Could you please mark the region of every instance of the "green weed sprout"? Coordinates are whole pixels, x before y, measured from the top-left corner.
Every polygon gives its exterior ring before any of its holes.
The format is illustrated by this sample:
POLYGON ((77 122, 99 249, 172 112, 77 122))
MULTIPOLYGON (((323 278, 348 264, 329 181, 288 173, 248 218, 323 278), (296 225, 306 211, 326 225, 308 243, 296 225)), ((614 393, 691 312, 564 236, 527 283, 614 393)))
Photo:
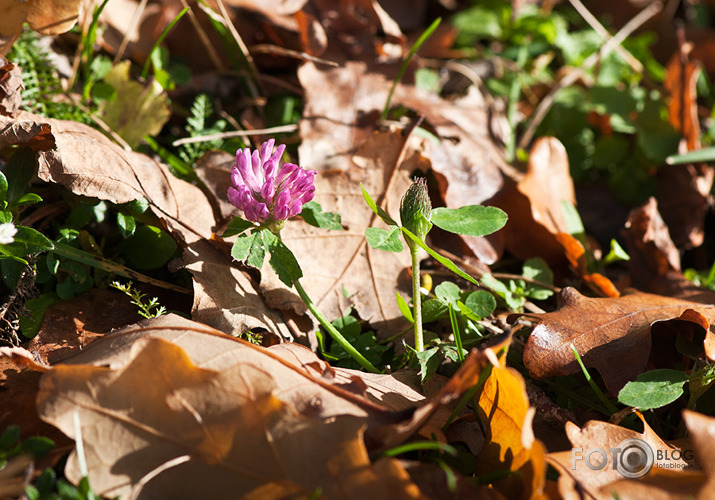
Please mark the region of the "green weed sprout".
POLYGON ((450 260, 437 253, 426 244, 425 239, 433 225, 453 233, 472 236, 484 236, 499 230, 506 224, 507 214, 495 207, 475 205, 464 206, 457 209, 452 209, 441 207, 432 210, 425 179, 417 179, 408 189, 402 200, 400 211, 401 224, 397 223, 383 208, 379 207, 363 187, 362 191, 365 201, 373 211, 390 229, 371 227, 366 230, 366 240, 373 248, 396 252, 402 251, 403 247, 398 236, 400 232, 410 250, 412 260, 415 349, 418 353, 424 351, 424 336, 422 327, 420 286, 419 249, 423 249, 444 266, 459 276, 478 286, 478 281, 460 269, 450 260))
POLYGON ((154 297, 147 302, 144 301, 145 294, 142 293, 133 287, 133 284, 130 280, 127 284, 123 284, 117 281, 113 281, 110 286, 124 293, 132 299, 131 303, 137 306, 139 309, 138 313, 143 317, 148 319, 151 318, 158 317, 167 313, 167 312, 164 306, 159 305, 157 297, 154 297))
POLYGON ((231 185, 227 193, 229 201, 243 213, 245 219, 234 217, 223 236, 239 235, 230 252, 233 258, 255 268, 261 268, 266 254, 270 254, 269 263, 281 281, 290 288, 294 287, 305 304, 322 326, 343 349, 364 368, 370 372, 379 373, 378 369, 350 344, 317 308, 301 284, 302 271, 294 254, 281 240, 280 233, 287 219, 299 215, 308 223, 316 227, 338 230, 342 228, 338 214, 322 212, 320 205, 312 201, 315 192, 314 179, 316 172, 304 169, 293 163, 280 163, 286 145, 280 145, 274 150, 275 141, 271 139, 261 145, 260 149, 252 151, 248 148, 237 151, 236 160, 231 172, 231 185))

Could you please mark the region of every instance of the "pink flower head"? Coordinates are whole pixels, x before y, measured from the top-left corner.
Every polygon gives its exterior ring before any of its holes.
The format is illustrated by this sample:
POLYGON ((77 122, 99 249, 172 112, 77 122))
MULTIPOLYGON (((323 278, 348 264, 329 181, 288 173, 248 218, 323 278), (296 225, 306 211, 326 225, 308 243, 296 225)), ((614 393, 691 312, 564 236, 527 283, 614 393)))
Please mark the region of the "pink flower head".
POLYGON ((315 190, 314 181, 316 171, 303 169, 295 164, 287 163, 280 165, 280 160, 286 145, 279 145, 273 153, 275 140, 271 139, 261 145, 260 150, 252 151, 248 148, 236 152, 236 161, 231 172, 231 180, 233 187, 229 187, 227 195, 230 202, 242 211, 247 220, 261 224, 273 221, 279 222, 299 214, 302 210, 302 206, 313 199, 315 190))

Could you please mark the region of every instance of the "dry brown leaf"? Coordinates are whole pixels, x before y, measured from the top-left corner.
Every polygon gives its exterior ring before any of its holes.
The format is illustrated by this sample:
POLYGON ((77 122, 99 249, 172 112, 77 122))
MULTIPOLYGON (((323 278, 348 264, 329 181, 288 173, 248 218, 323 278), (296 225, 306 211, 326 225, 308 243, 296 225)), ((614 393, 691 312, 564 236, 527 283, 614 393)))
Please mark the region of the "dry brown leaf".
MULTIPOLYGON (((689 309, 699 312, 711 322, 715 316, 715 306, 644 293, 634 293, 616 298, 587 298, 572 288, 568 287, 563 289, 560 295, 561 306, 555 312, 530 315, 540 320, 527 341, 524 351, 524 364, 534 378, 541 378, 579 373, 580 368, 569 346, 574 345, 586 366, 598 370, 610 392, 615 394, 630 380, 634 379, 645 368, 651 349, 651 326, 656 322, 678 318, 689 309), (627 363, 617 362, 626 359, 627 363)), ((680 319, 689 320, 687 315, 680 319)))
POLYGON ((485 443, 477 459, 477 475, 487 475, 507 470, 517 473, 492 482, 493 487, 507 498, 514 499, 530 499, 545 498, 544 491, 546 480, 546 449, 542 443, 535 439, 532 428, 534 409, 530 407, 523 377, 514 369, 499 363, 492 368, 491 374, 486 381, 479 400, 479 412, 486 429, 485 443))
POLYGON ((66 32, 74 26, 77 20, 82 4, 82 0, 30 0, 23 2, 19 2, 12 0, 0 0, 0 56, 8 53, 13 43, 22 31, 23 24, 27 22, 33 30, 45 35, 56 35, 66 32))
MULTIPOLYGON (((377 419, 383 410, 306 375, 302 370, 270 355, 267 351, 219 334, 209 328, 174 317, 165 317, 139 328, 129 329, 94 343, 68 365, 57 365, 43 377, 37 406, 41 416, 74 438, 73 414, 79 412, 91 484, 100 494, 125 498, 144 483, 140 497, 227 497, 283 498, 287 495, 308 495, 322 487, 322 498, 422 498, 397 461, 388 458, 371 465, 362 438, 368 414, 377 419)), ((70 480, 80 480, 75 455, 69 459, 67 473, 70 480)))
MULTIPOLYGON (((418 149, 422 158, 419 163, 421 170, 427 171, 431 168, 436 175, 445 204, 451 208, 480 203, 494 196, 502 186, 502 169, 507 168, 489 133, 487 108, 482 97, 476 89, 472 89, 467 95, 454 101, 449 101, 407 85, 398 85, 392 100, 394 106, 402 105, 413 110, 425 119, 423 127, 445 140, 436 142, 425 139, 418 149)), ((313 64, 304 64, 299 70, 298 75, 306 94, 306 104, 300 127, 302 142, 299 150, 301 162, 319 171, 333 169, 348 171, 353 165, 351 156, 357 147, 362 144, 377 125, 380 113, 385 104, 392 80, 364 63, 348 61, 341 68, 319 69, 313 64)), ((485 238, 464 237, 463 240, 477 257, 488 263, 494 262, 499 255, 485 238)))
POLYGON ((500 207, 507 212, 509 219, 504 229, 489 238, 496 242, 501 242, 501 246, 517 257, 523 260, 536 256, 544 258, 552 268, 561 269, 565 263, 564 249, 555 235, 568 232, 561 203, 565 202, 575 206, 575 198, 573 182, 570 175, 568 159, 563 145, 556 138, 546 137, 538 140, 533 147, 530 155, 527 174, 521 179, 506 179, 504 188, 487 203, 500 207))
POLYGON ((22 69, 0 55, 0 115, 12 116, 16 114, 22 104, 22 97, 21 92, 23 88, 22 69))
POLYGON ((715 292, 696 286, 681 273, 680 253, 670 238, 668 229, 660 215, 657 202, 652 198, 645 204, 633 210, 629 215, 624 234, 627 250, 631 258, 629 262, 632 285, 640 290, 705 304, 715 304, 715 292))
POLYGON ((559 490, 564 499, 581 498, 583 493, 596 500, 605 500, 614 498, 614 493, 621 499, 630 499, 651 498, 688 498, 687 494, 698 491, 704 483, 704 474, 697 472, 683 471, 690 466, 681 456, 691 456, 686 452, 687 447, 679 447, 665 442, 652 430, 641 416, 644 427, 643 434, 602 421, 591 421, 581 428, 570 422, 566 424, 566 432, 574 450, 551 453, 547 456, 548 462, 560 472, 559 490), (654 453, 654 467, 643 477, 636 479, 624 479, 614 463, 614 455, 611 449, 618 448, 626 439, 638 439, 646 442, 654 453), (593 470, 584 462, 588 459, 592 465, 600 464, 603 458, 602 454, 596 450, 589 455, 592 449, 603 450, 607 461, 601 470, 593 470))
MULTIPOLYGON (((321 372, 332 369, 305 348, 277 346, 268 350, 236 339, 189 320, 171 315, 146 321, 97 340, 79 354, 48 370, 42 379, 38 407, 41 417, 74 437, 74 413, 79 413, 91 484, 98 493, 126 497, 133 488, 144 496, 284 498, 288 495, 308 496, 321 486, 323 498, 424 498, 396 460, 386 458, 370 464, 366 442, 371 443, 371 453, 399 444, 431 420, 441 406, 455 404, 463 392, 476 383, 487 362, 484 352, 474 350, 458 373, 435 396, 421 406, 393 412, 326 380, 321 372)), ((76 456, 69 457, 67 476, 75 482, 80 476, 76 456)))
POLYGON ((698 500, 706 500, 712 498, 712 493, 715 487, 715 456, 713 456, 715 451, 715 418, 692 411, 684 410, 683 417, 696 453, 696 458, 699 465, 707 475, 707 481, 697 497, 698 500))
POLYGON ((184 250, 183 259, 186 269, 193 275, 194 299, 192 310, 192 318, 228 334, 239 335, 256 328, 264 328, 290 340, 292 335, 280 313, 267 307, 262 298, 257 293, 249 278, 242 272, 231 264, 231 257, 218 252, 208 241, 196 241, 184 250))
MULTIPOLYGON (((711 203, 710 193, 715 179, 715 171, 712 166, 702 164, 667 165, 658 170, 659 198, 663 217, 668 225, 672 239, 679 248, 699 247, 704 241, 704 222, 711 203)), ((692 44, 684 44, 671 58, 667 66, 664 85, 670 96, 668 108, 670 122, 683 136, 680 151, 685 152, 700 149, 700 129, 697 100, 697 81, 700 74, 700 64, 689 59, 689 53, 692 48, 692 44)))
POLYGON ((43 180, 61 184, 76 194, 98 198, 119 204, 143 197, 147 199, 156 215, 166 222, 170 230, 176 233, 187 243, 210 237, 215 223, 212 209, 202 192, 196 187, 173 176, 166 167, 142 154, 125 151, 97 131, 85 125, 71 121, 48 119, 22 111, 14 118, 0 116, 0 148, 12 145, 26 145, 38 152, 38 176, 43 180))

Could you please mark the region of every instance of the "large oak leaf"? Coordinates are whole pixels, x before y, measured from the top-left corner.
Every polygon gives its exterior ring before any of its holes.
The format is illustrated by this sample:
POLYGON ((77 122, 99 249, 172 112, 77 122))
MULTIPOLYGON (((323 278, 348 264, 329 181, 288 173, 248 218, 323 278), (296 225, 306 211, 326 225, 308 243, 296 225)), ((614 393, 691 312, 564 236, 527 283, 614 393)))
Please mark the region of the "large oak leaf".
MULTIPOLYGON (((322 498, 423 498, 402 467, 393 458, 370 463, 362 436, 369 418, 388 422, 392 415, 384 409, 312 377, 302 369, 263 349, 232 339, 206 327, 174 317, 166 317, 97 341, 69 364, 57 365, 43 376, 37 404, 41 417, 75 438, 74 415, 80 420, 92 488, 104 495, 127 498, 133 490, 140 498, 163 497, 222 498, 285 498, 292 495, 308 496, 319 490, 322 498)), ((70 457, 66 474, 75 482, 81 477, 76 457, 70 457)))
POLYGON ((580 369, 571 349, 571 344, 577 349, 585 365, 598 370, 610 392, 617 393, 620 388, 643 371, 651 350, 651 327, 655 322, 679 318, 690 321, 688 310, 696 311, 711 322, 715 315, 715 306, 643 293, 634 293, 617 298, 587 298, 573 288, 567 287, 561 292, 560 299, 562 304, 556 312, 532 315, 540 320, 528 339, 524 351, 524 364, 534 378, 541 378, 579 373, 580 369))

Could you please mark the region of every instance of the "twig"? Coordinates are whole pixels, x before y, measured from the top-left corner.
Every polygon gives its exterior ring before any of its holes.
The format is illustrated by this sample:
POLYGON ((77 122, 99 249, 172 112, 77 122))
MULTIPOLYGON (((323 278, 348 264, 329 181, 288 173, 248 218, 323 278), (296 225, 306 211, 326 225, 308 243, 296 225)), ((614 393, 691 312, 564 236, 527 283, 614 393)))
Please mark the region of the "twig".
POLYGON ((258 70, 254 60, 249 51, 245 43, 233 24, 223 1, 224 0, 217 0, 217 4, 224 20, 226 26, 229 30, 244 56, 253 75, 254 80, 247 79, 248 85, 253 97, 257 98, 264 93, 262 87, 260 92, 256 85, 261 86, 258 70))
MULTIPOLYGON (((607 40, 611 39, 611 35, 597 19, 583 4, 580 0, 569 0, 572 5, 575 9, 582 17, 596 32, 602 39, 607 40)), ((637 59, 626 49, 621 45, 617 45, 614 50, 637 72, 640 73, 644 70, 641 62, 637 59)))
MULTIPOLYGON (((215 67, 220 71, 226 70, 226 68, 222 60, 219 56, 215 48, 211 42, 206 32, 200 23, 193 10, 190 8, 188 12, 189 18, 202 44, 206 50, 215 67)), ((187 0, 181 0, 183 7, 189 7, 187 0)))
POLYGON ((124 54, 124 53, 129 42, 129 37, 136 27, 139 22, 140 18, 146 7, 148 0, 141 0, 141 1, 134 13, 129 25, 125 33, 122 41, 113 61, 113 65, 118 64, 124 54))
POLYGON ((298 130, 298 124, 289 124, 286 125, 262 129, 232 131, 213 134, 202 136, 179 139, 173 142, 171 146, 178 146, 183 144, 204 142, 235 137, 241 137, 257 135, 282 133, 291 132, 298 130))
POLYGON ((658 1, 653 3, 644 9, 626 24, 614 37, 610 39, 602 46, 600 50, 594 53, 585 60, 581 67, 567 73, 545 97, 537 107, 532 116, 532 118, 519 143, 519 148, 525 149, 533 137, 537 127, 543 120, 548 112, 554 101, 557 93, 564 88, 570 86, 585 74, 585 70, 589 69, 593 66, 603 57, 607 55, 633 32, 662 9, 662 3, 658 1))
POLYGON ((288 49, 277 45, 269 44, 259 44, 251 46, 250 51, 256 53, 273 54, 297 59, 310 61, 318 64, 322 64, 334 67, 338 67, 341 65, 337 62, 313 56, 305 52, 288 49))

